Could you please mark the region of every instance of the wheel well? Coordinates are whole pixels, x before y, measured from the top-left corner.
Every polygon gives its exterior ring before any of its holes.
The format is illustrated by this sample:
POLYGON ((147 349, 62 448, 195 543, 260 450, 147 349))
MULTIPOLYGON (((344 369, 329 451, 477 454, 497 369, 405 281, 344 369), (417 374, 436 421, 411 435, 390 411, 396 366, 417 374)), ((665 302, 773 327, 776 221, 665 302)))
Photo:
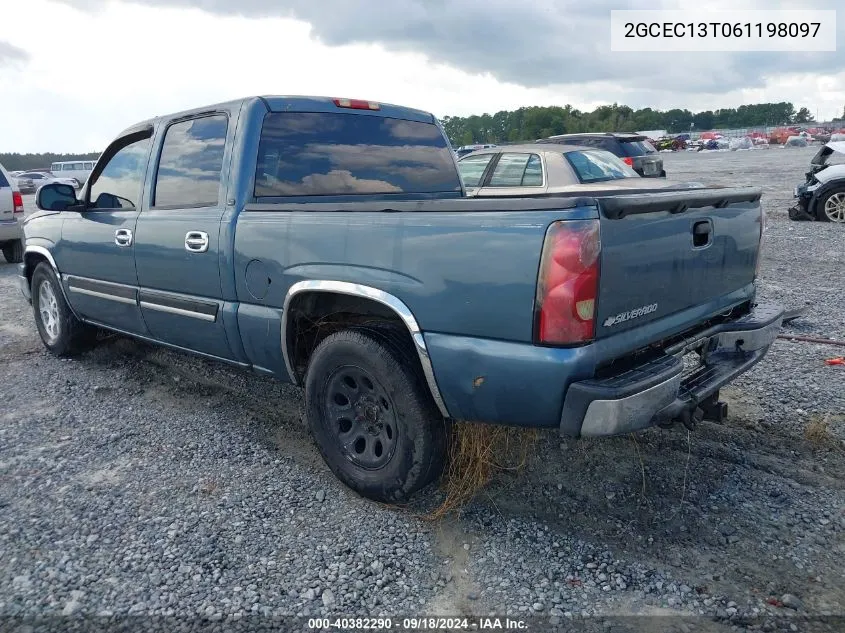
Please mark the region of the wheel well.
POLYGON ((40 262, 47 262, 49 265, 49 261, 43 254, 32 252, 24 253, 25 274, 28 281, 31 285, 33 272, 40 262))
POLYGON ((411 334, 399 315, 386 305, 368 298, 331 292, 311 291, 297 294, 289 304, 284 339, 295 381, 301 384, 311 355, 318 345, 329 335, 340 330, 351 329, 364 330, 375 335, 389 345, 419 372, 420 377, 424 379, 422 369, 411 334))

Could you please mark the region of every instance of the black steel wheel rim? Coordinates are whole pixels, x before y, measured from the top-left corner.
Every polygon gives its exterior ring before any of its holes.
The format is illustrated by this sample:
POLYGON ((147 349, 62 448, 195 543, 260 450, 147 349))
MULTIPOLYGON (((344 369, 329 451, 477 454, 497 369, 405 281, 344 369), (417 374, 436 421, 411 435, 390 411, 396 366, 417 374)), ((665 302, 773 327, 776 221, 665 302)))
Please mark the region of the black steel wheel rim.
POLYGON ((379 381, 362 368, 355 366, 344 366, 334 370, 328 377, 324 403, 328 428, 344 457, 359 467, 369 470, 376 470, 384 467, 392 459, 397 443, 398 427, 394 404, 387 391, 379 381))

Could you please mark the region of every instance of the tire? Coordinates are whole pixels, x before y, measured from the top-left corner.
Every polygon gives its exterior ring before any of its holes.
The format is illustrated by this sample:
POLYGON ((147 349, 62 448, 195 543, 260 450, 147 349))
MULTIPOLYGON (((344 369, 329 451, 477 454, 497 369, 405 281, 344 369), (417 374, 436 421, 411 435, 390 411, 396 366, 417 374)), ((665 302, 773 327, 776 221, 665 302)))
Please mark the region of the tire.
POLYGON ((446 422, 437 410, 425 385, 411 364, 404 360, 401 351, 377 335, 354 330, 344 330, 330 335, 319 344, 310 358, 305 381, 307 418, 312 435, 325 462, 341 481, 366 498, 385 503, 401 503, 439 477, 443 470, 446 456, 446 422))
POLYGON ((845 187, 840 187, 825 194, 817 201, 816 211, 818 220, 828 222, 845 223, 845 187), (828 202, 834 208, 828 209, 828 202))
POLYGON ((31 284, 32 303, 37 329, 45 347, 56 356, 72 356, 83 352, 93 347, 96 341, 96 329, 81 322, 73 314, 64 298, 59 281, 49 263, 43 262, 38 265, 33 273, 31 284))
POLYGON ((23 260, 23 245, 21 240, 15 240, 15 241, 7 243, 2 247, 3 256, 8 263, 21 263, 23 260))

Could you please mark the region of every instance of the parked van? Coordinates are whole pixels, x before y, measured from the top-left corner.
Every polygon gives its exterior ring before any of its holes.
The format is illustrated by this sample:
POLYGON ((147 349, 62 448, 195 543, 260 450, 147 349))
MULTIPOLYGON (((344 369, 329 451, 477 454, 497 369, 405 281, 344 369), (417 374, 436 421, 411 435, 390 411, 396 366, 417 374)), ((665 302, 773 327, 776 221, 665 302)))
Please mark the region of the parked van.
POLYGON ((51 172, 58 178, 74 178, 78 183, 77 189, 82 186, 92 171, 96 161, 62 161, 51 163, 51 172))

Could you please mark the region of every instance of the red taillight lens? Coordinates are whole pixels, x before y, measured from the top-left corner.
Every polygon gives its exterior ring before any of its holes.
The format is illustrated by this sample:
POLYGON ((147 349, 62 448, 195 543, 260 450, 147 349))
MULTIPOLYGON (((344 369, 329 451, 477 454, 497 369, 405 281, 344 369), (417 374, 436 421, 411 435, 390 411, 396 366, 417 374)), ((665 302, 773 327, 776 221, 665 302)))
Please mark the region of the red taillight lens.
POLYGON ((16 191, 12 192, 13 204, 13 214, 20 213, 24 213, 24 206, 21 194, 16 191))
POLYGON ((629 157, 624 157, 622 160, 629 166, 633 166, 633 158, 629 157))
POLYGON ((538 281, 535 308, 535 341, 540 344, 562 345, 583 343, 592 339, 595 334, 595 312, 598 288, 600 243, 599 220, 572 220, 554 222, 547 230, 542 252, 538 281))
POLYGON ((333 102, 337 107, 368 110, 380 110, 380 105, 377 103, 364 100, 350 99, 334 99, 333 102))

